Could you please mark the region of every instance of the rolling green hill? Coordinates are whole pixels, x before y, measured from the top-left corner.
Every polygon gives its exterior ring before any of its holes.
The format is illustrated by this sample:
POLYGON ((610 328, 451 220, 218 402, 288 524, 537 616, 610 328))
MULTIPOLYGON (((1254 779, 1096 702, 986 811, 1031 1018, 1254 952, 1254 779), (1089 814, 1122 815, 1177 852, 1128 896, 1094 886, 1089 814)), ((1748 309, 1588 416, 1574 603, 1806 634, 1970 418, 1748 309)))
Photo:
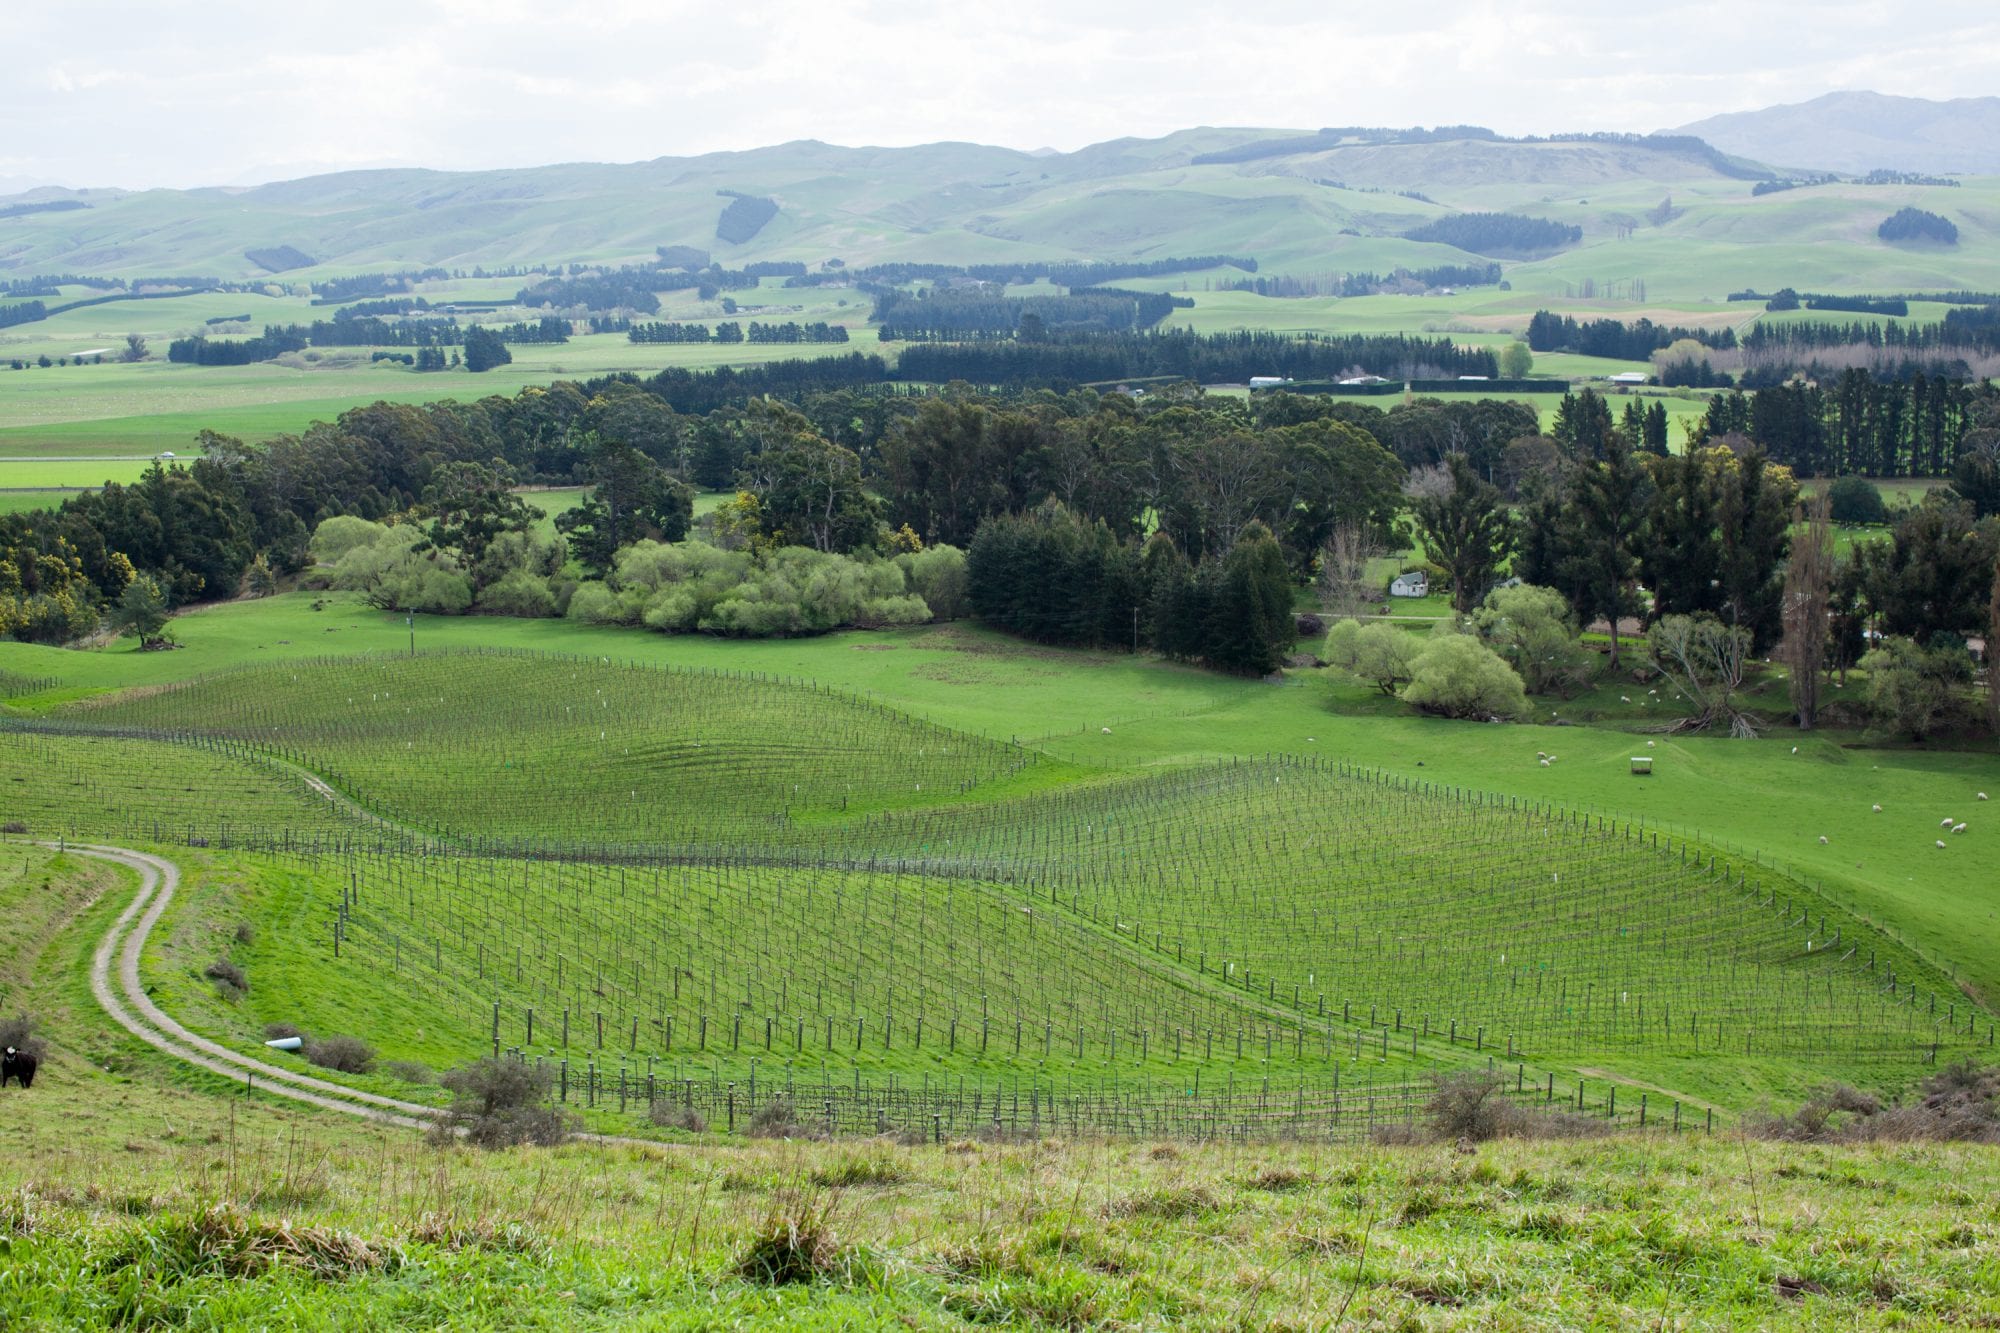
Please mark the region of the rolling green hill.
POLYGON ((1679 140, 1595 138, 1518 142, 1477 135, 1409 139, 1243 128, 1190 130, 1155 140, 1120 140, 1048 156, 957 142, 906 148, 844 148, 806 140, 749 151, 617 165, 584 163, 486 172, 395 170, 342 173, 245 189, 33 191, 20 200, 89 205, 0 218, 0 273, 196 274, 290 285, 332 274, 437 265, 455 268, 647 260, 659 245, 694 245, 728 266, 755 260, 981 262, 1014 260, 1156 258, 1176 254, 1251 254, 1267 272, 1329 272, 1477 261, 1463 251, 1400 239, 1410 228, 1451 211, 1512 211, 1581 226, 1582 244, 1548 259, 1511 266, 1515 288, 1558 297, 1581 283, 1645 283, 1652 298, 1701 299, 1740 285, 1863 288, 2000 286, 2000 215, 1991 181, 1970 180, 1963 187, 1831 185, 1752 197, 1752 178, 1773 172, 1679 140), (1960 246, 1936 252, 1886 245, 1873 232, 1883 217, 1908 203, 1947 214, 1964 232, 1960 246), (729 192, 773 199, 778 213, 742 242, 722 241, 716 231, 729 192), (269 271, 305 256, 313 266, 269 271))

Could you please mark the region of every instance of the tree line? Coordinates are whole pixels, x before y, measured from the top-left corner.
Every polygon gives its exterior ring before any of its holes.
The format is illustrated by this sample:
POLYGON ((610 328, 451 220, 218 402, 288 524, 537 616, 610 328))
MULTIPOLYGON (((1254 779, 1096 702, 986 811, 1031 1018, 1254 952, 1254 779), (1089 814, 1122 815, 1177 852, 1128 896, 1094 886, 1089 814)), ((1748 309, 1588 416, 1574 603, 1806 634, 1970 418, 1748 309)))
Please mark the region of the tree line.
POLYGON ((1387 293, 1406 293, 1442 287, 1494 286, 1502 282, 1502 271, 1499 264, 1476 265, 1442 265, 1413 270, 1399 267, 1386 275, 1368 271, 1324 275, 1256 277, 1225 281, 1219 290, 1249 292, 1267 297, 1290 298, 1333 296, 1348 298, 1387 293))
POLYGON ((1159 332, 1098 335, 1052 335, 1039 343, 1020 340, 962 345, 914 345, 899 358, 898 378, 939 383, 957 380, 994 387, 1061 386, 1168 378, 1241 383, 1254 376, 1275 375, 1305 380, 1330 378, 1361 370, 1396 379, 1498 375, 1497 355, 1489 348, 1460 346, 1447 337, 1427 338, 1391 335, 1291 336, 1259 332, 1199 334, 1182 329, 1159 332))
POLYGON ((1580 227, 1544 219, 1505 213, 1477 212, 1445 215, 1403 233, 1406 240, 1447 245, 1476 254, 1497 257, 1526 257, 1547 255, 1579 242, 1583 235, 1580 227))
MULTIPOLYGON (((831 344, 849 342, 850 336, 847 327, 822 321, 773 323, 750 322, 747 332, 741 323, 725 320, 712 329, 706 324, 682 322, 627 323, 624 330, 632 343, 692 344, 707 343, 831 344)), ((598 330, 593 320, 593 331, 616 331, 608 328, 598 330)))
POLYGON ((871 314, 883 342, 1019 337, 1036 342, 1049 334, 1079 331, 1122 332, 1152 327, 1177 308, 1192 306, 1192 299, 1163 294, 1131 292, 1105 288, 1078 288, 1063 296, 1008 297, 1002 285, 984 283, 967 286, 934 286, 911 293, 891 287, 877 293, 871 314))
POLYGON ((1657 325, 1643 317, 1629 324, 1610 318, 1581 321, 1539 309, 1529 322, 1525 341, 1533 352, 1563 352, 1625 360, 1643 360, 1679 341, 1691 341, 1711 349, 1731 349, 1738 343, 1733 329, 1714 330, 1657 325))
POLYGON ((1990 384, 1916 373, 1905 379, 1880 379, 1863 370, 1849 369, 1827 384, 1801 381, 1713 396, 1696 434, 1703 439, 1739 437, 1756 441, 1773 459, 1805 477, 1849 475, 1945 477, 1951 474, 1969 445, 1982 449, 2000 427, 2000 393, 1990 384))

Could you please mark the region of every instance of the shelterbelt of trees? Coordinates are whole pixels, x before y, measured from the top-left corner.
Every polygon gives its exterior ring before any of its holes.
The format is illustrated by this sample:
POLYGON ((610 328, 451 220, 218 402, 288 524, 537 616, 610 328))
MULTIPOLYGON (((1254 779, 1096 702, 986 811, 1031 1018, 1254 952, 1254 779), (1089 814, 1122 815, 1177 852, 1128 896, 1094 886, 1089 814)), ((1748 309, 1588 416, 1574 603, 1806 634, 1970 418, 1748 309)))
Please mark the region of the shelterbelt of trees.
MULTIPOLYGON (((1241 671, 1270 670, 1291 643, 1270 574, 1294 584, 1327 575, 1336 548, 1400 549, 1414 523, 1430 562, 1468 608, 1506 571, 1562 591, 1580 617, 1699 611, 1729 615, 1766 643, 1796 495, 1795 472, 1759 439, 1760 423, 1797 395, 1722 398, 1689 455, 1667 457, 1664 412, 1631 403, 1621 417, 1590 391, 1565 399, 1547 436, 1525 403, 1419 400, 1389 408, 1295 394, 1220 399, 1183 384, 1143 396, 1035 390, 1001 394, 842 384, 842 364, 784 363, 760 370, 556 384, 470 403, 372 404, 293 436, 248 443, 207 433, 200 460, 67 501, 59 511, 0 518, 0 627, 13 636, 62 643, 89 631, 106 611, 123 616, 272 586, 290 574, 333 580, 390 607, 553 615, 721 633, 791 633, 975 612, 1024 633, 1059 641, 1144 646, 1241 671), (526 482, 591 486, 590 496, 546 539, 512 487, 526 482), (739 493, 697 532, 690 515, 693 485, 739 493), (1032 559, 1071 573, 1037 583, 1018 574, 1032 559), (346 520, 337 541, 313 539, 334 518, 346 520)), ((1958 387, 1943 450, 1954 484, 1938 501, 1908 515, 1852 576, 1854 609, 1912 635, 1973 632, 1991 585, 2000 395, 1958 387)))

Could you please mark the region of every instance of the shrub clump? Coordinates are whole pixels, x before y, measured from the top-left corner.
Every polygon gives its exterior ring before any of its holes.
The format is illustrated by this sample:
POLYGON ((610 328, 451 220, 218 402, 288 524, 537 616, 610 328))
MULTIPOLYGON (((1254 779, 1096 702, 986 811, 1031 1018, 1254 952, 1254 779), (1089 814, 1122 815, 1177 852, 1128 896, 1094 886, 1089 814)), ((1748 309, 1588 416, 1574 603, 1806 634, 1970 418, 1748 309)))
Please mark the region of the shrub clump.
POLYGON ((749 1119, 746 1134, 752 1138, 777 1139, 794 1139, 810 1137, 812 1132, 799 1122, 794 1105, 789 1098, 780 1096, 755 1111, 749 1119))
POLYGON ((690 1133, 704 1133, 708 1127, 705 1117, 692 1106, 680 1105, 663 1099, 652 1103, 649 1109, 649 1120, 655 1127, 679 1130, 690 1133))
POLYGON ((552 1146, 563 1142, 573 1131, 573 1118, 563 1109, 548 1102, 554 1081, 552 1070, 518 1061, 488 1057, 445 1073, 439 1082, 454 1095, 453 1103, 437 1129, 446 1138, 461 1131, 468 1142, 488 1150, 523 1145, 552 1146))
POLYGON ((304 1057, 314 1065, 348 1074, 366 1074, 372 1071, 376 1055, 375 1048, 357 1037, 337 1035, 321 1039, 308 1039, 303 1048, 304 1057))
POLYGON ((428 1065, 413 1061, 391 1061, 384 1066, 384 1073, 402 1082, 415 1085, 429 1085, 436 1081, 435 1073, 428 1065))
POLYGON ((1819 1090, 1790 1115, 1773 1115, 1751 1122, 1749 1130, 1760 1137, 1791 1142, 1833 1143, 1914 1141, 2000 1143, 2000 1066, 1983 1068, 1968 1060, 1942 1069, 1922 1082, 1915 1100, 1906 1104, 1884 1104, 1879 1098, 1839 1083, 1819 1090))
POLYGON ((1374 1141, 1394 1146, 1444 1142, 1479 1143, 1501 1138, 1554 1139, 1597 1137, 1609 1131, 1605 1121, 1564 1111, 1536 1110, 1510 1101, 1505 1095, 1505 1082, 1498 1074, 1462 1073, 1441 1076, 1424 1107, 1425 1119, 1420 1123, 1379 1127, 1374 1141))
POLYGON ((247 978, 242 969, 226 958, 218 958, 204 969, 204 976, 215 983, 217 991, 226 999, 233 1000, 240 999, 249 989, 247 978))
POLYGON ((9 1047, 26 1053, 39 1062, 47 1056, 46 1042, 37 1034, 38 1019, 24 1012, 19 1012, 12 1018, 0 1018, 0 1048, 9 1047))
POLYGON ((1504 659, 1476 639, 1460 634, 1433 639, 1413 661, 1410 681, 1401 697, 1424 712, 1453 718, 1478 719, 1519 716, 1528 710, 1521 678, 1504 659))

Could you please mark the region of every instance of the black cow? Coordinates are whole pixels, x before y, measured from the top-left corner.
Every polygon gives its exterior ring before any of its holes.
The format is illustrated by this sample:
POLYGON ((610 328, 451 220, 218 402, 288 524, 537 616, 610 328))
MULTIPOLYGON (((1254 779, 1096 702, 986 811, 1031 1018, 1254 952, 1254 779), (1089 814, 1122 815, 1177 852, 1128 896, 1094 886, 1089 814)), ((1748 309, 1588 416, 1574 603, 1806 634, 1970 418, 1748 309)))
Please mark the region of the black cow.
POLYGON ((0 1061, 0 1088, 4 1088, 10 1080, 18 1078, 23 1089, 31 1088, 38 1066, 38 1061, 31 1052, 8 1047, 0 1061))

